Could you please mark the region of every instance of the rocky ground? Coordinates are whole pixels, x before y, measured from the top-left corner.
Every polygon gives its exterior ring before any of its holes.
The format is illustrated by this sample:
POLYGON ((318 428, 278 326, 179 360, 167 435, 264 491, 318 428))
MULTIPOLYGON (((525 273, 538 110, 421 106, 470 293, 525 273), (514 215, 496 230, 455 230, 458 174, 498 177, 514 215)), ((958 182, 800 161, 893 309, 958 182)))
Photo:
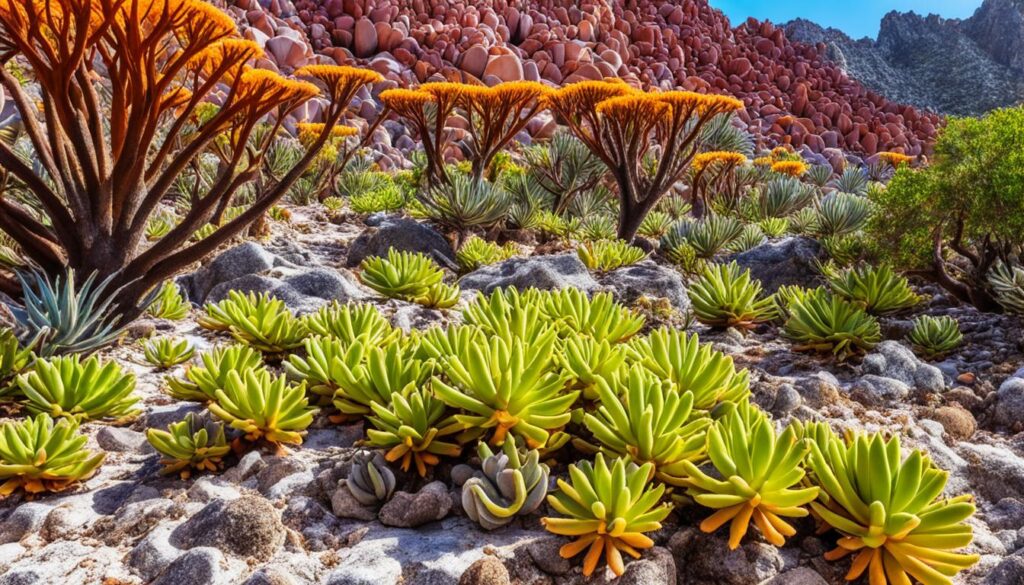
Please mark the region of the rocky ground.
MULTIPOLYGON (((60 584, 371 584, 375 585, 610 583, 610 574, 583 579, 578 563, 561 559, 556 552, 562 541, 543 532, 538 514, 493 532, 484 532, 463 515, 448 465, 426 481, 400 476, 396 496, 375 513, 354 505, 346 489, 338 489, 363 431, 361 424, 340 426, 318 418, 303 444, 286 457, 251 451, 219 475, 181 479, 159 475, 158 457, 145 442, 144 429, 164 427, 200 406, 172 400, 160 391, 164 375, 180 375, 181 366, 163 373, 146 364, 137 339, 154 333, 186 336, 201 350, 223 340, 188 319, 178 322, 143 320, 133 326, 123 344, 104 353, 134 371, 145 412, 128 427, 85 424, 91 447, 107 450, 108 458, 97 475, 73 491, 26 501, 17 495, 0 503, 0 585, 60 584)), ((689 327, 751 371, 754 400, 782 423, 790 417, 828 420, 836 426, 900 433, 908 446, 924 449, 950 474, 949 494, 974 493, 978 506, 972 551, 983 555, 977 566, 957 578, 963 584, 1007 585, 1024 583, 1024 398, 1020 320, 957 306, 936 288, 922 285, 918 291, 931 296, 918 312, 954 315, 961 323, 967 343, 942 363, 922 363, 901 342, 913 314, 884 320, 887 340, 861 361, 839 365, 793 351, 770 325, 744 337, 734 332, 713 332, 694 323, 689 327)), ((458 311, 436 311, 377 297, 357 281, 348 267, 390 245, 430 253, 442 264, 452 260, 446 239, 424 225, 379 216, 338 225, 308 208, 300 208, 289 225, 275 224, 272 237, 231 249, 180 281, 195 301, 216 300, 232 288, 271 291, 302 312, 330 300, 375 302, 402 328, 419 328, 458 319, 458 311)), ((821 558, 834 543, 814 536, 796 537, 780 550, 751 536, 739 550, 729 552, 722 534, 706 535, 695 528, 704 512, 686 507, 672 514, 656 537, 658 546, 628 565, 618 584, 820 585, 842 583, 846 565, 821 558)), ((625 302, 654 297, 667 298, 678 314, 657 318, 685 324, 685 283, 673 269, 649 260, 596 280, 570 252, 513 259, 466 276, 460 281, 466 296, 498 286, 576 286, 590 291, 611 290, 625 302)), ((769 243, 737 257, 771 288, 785 282, 810 283, 816 276, 810 265, 818 249, 813 241, 792 238, 769 243)), ((799 533, 814 534, 809 523, 799 533)))

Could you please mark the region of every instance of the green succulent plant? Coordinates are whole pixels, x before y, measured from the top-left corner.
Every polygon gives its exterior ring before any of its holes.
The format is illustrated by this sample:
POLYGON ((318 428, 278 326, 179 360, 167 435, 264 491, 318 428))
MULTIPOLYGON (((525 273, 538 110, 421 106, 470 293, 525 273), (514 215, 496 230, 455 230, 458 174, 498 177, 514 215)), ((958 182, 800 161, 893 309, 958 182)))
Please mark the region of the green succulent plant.
POLYGON ((859 307, 840 297, 833 295, 823 288, 819 288, 807 293, 805 297, 792 299, 789 305, 789 316, 783 327, 783 335, 788 338, 795 344, 794 348, 799 351, 832 352, 838 359, 843 360, 850 356, 870 349, 882 339, 878 321, 859 307))
POLYGON ((110 279, 97 283, 95 273, 78 286, 72 271, 51 281, 43 272, 18 272, 23 296, 25 319, 19 324, 25 328, 29 345, 41 356, 76 353, 90 353, 115 341, 124 328, 117 323, 110 307, 116 291, 108 290, 110 279))
POLYGON ((263 293, 258 296, 255 303, 251 303, 251 297, 231 291, 230 303, 223 305, 226 320, 216 317, 229 325, 228 330, 236 340, 267 354, 281 354, 299 347, 309 333, 303 320, 295 316, 282 300, 263 293))
POLYGON ((811 290, 799 285, 781 285, 772 297, 776 312, 777 318, 783 323, 790 317, 790 305, 796 300, 804 300, 811 290))
POLYGON ((856 232, 866 225, 871 211, 871 202, 866 198, 861 196, 843 192, 834 192, 823 198, 818 207, 818 213, 815 223, 815 230, 819 236, 839 236, 856 232))
POLYGON ((169 280, 167 281, 159 288, 155 298, 148 308, 147 311, 150 316, 160 319, 177 320, 183 319, 189 315, 192 306, 183 298, 178 287, 174 282, 169 280))
POLYGON ((389 467, 387 462, 380 451, 361 451, 354 456, 349 473, 345 480, 346 488, 362 506, 375 507, 387 502, 391 497, 396 487, 396 477, 389 467))
POLYGON ((545 446, 552 431, 558 430, 569 422, 571 416, 569 410, 579 395, 579 391, 563 392, 569 374, 555 371, 552 355, 557 341, 554 329, 532 340, 492 337, 482 343, 470 345, 458 353, 442 358, 440 366, 447 379, 447 383, 435 376, 432 386, 437 396, 451 407, 464 410, 465 414, 455 414, 456 420, 466 428, 466 437, 487 434, 492 445, 502 445, 509 432, 523 438, 527 447, 533 449, 545 446))
POLYGON ((598 240, 581 244, 577 249, 578 256, 588 269, 603 273, 634 264, 645 258, 647 254, 642 249, 631 245, 621 240, 598 240))
POLYGON ((366 444, 387 450, 384 458, 389 462, 399 462, 402 470, 407 471, 414 466, 421 477, 426 476, 428 470, 440 462, 440 457, 457 457, 462 451, 458 444, 443 440, 463 430, 463 426, 449 414, 446 404, 434 395, 430 388, 410 385, 406 389, 391 396, 387 404, 371 403, 372 415, 367 418, 373 428, 367 430, 366 444))
POLYGON ((304 383, 296 386, 289 385, 283 376, 275 377, 266 369, 250 369, 241 374, 236 371, 229 371, 224 388, 215 390, 216 399, 208 404, 209 411, 233 428, 245 433, 245 438, 250 441, 265 440, 283 451, 282 444, 300 445, 306 429, 312 422, 316 409, 308 406, 304 383))
POLYGON ((147 222, 145 232, 145 236, 148 241, 153 242, 162 238, 171 232, 177 223, 177 219, 172 213, 159 213, 152 216, 147 222))
POLYGON ((168 395, 178 400, 208 402, 216 399, 216 392, 225 388, 230 372, 234 371, 241 375, 250 370, 264 369, 262 357, 258 351, 245 345, 235 345, 224 347, 218 347, 200 355, 201 365, 189 365, 185 372, 185 379, 166 377, 168 395))
POLYGON ((767 242, 766 235, 762 228, 755 224, 749 224, 744 226, 742 233, 725 247, 731 253, 741 253, 761 245, 767 242))
POLYGON ((406 203, 405 196, 401 189, 393 183, 380 186, 375 189, 352 194, 349 199, 349 205, 354 212, 361 214, 368 214, 380 212, 395 211, 401 209, 406 203))
POLYGON ((807 464, 813 479, 821 490, 821 498, 810 505, 815 514, 842 535, 836 548, 825 555, 828 561, 854 555, 846 580, 854 580, 867 572, 873 585, 904 585, 916 581, 926 585, 952 585, 955 574, 977 563, 979 555, 956 552, 972 541, 972 526, 965 522, 976 511, 969 495, 939 499, 947 483, 948 473, 936 468, 927 456, 916 450, 904 457, 897 435, 886 441, 881 435, 850 434, 844 442, 829 431, 817 434, 807 464))
POLYGON ((717 215, 710 215, 702 220, 690 223, 685 237, 687 241, 694 249, 698 258, 708 259, 716 255, 732 242, 743 234, 743 224, 733 216, 717 215))
POLYGON ((812 206, 802 208, 788 217, 788 227, 791 232, 795 234, 811 234, 816 232, 817 228, 816 224, 818 215, 817 210, 812 206))
POLYGON ((451 285, 442 282, 435 284, 428 288, 425 294, 415 299, 415 302, 426 307, 436 309, 447 309, 456 305, 459 301, 461 297, 461 289, 457 284, 451 285))
POLYGON ((692 210, 692 205, 683 197, 670 194, 660 200, 655 210, 661 211, 669 215, 673 220, 677 220, 690 214, 692 210))
POLYGON ((939 359, 959 347, 963 339, 957 320, 949 316, 932 317, 925 314, 914 319, 912 328, 907 337, 917 352, 928 359, 939 359))
POLYGON ((1003 263, 999 263, 989 273, 988 282, 997 303, 1010 313, 1019 314, 1024 314, 1024 269, 1018 266, 1013 266, 1003 263))
POLYGON ((842 270, 829 266, 822 267, 832 291, 872 314, 879 315, 912 307, 920 302, 921 298, 913 292, 906 278, 895 274, 890 267, 883 265, 876 267, 868 265, 861 265, 848 270, 842 270))
POLYGON ((641 366, 635 365, 609 380, 598 379, 597 390, 600 400, 598 410, 584 415, 584 424, 593 435, 599 449, 607 455, 626 458, 639 465, 649 463, 653 465, 652 473, 659 481, 676 486, 686 485, 686 474, 682 465, 684 461, 701 461, 705 453, 705 432, 710 422, 709 418, 693 411, 694 393, 680 392, 669 382, 665 382, 641 366))
POLYGON ((814 200, 816 192, 811 186, 802 183, 796 178, 785 176, 777 176, 766 183, 760 191, 756 202, 759 218, 784 218, 811 204, 814 200))
POLYGON ((815 165, 811 165, 805 173, 803 177, 807 182, 819 188, 823 188, 827 186, 833 175, 833 170, 831 166, 827 164, 819 164, 815 165))
POLYGON ((123 372, 121 366, 113 361, 102 363, 94 356, 82 361, 79 355, 37 359, 31 370, 18 376, 17 381, 21 394, 25 397, 25 406, 32 414, 45 413, 53 417, 66 417, 76 421, 106 419, 125 419, 137 414, 140 410, 132 408, 139 399, 132 394, 136 383, 134 374, 123 372))
POLYGON ((791 426, 777 437, 772 421, 759 409, 748 402, 739 402, 719 419, 707 432, 708 457, 716 473, 714 477, 707 474, 690 461, 682 462, 683 471, 688 478, 688 493, 697 503, 716 511, 701 523, 700 528, 706 532, 714 532, 726 523, 730 523, 729 549, 737 549, 752 522, 767 541, 778 547, 784 546, 785 538, 796 535, 796 530, 783 518, 799 518, 809 515, 805 507, 818 496, 818 487, 798 487, 805 475, 802 464, 810 447, 798 435, 797 429, 791 426))
POLYGON ((625 573, 622 552, 639 559, 640 551, 654 546, 654 541, 643 533, 658 531, 671 510, 669 504, 659 504, 666 489, 661 485, 649 487, 652 464, 637 465, 619 458, 609 465, 600 452, 592 465, 589 461, 582 461, 569 467, 570 482, 558 479, 559 491, 547 497, 547 501, 554 510, 565 517, 544 517, 542 521, 546 529, 554 534, 575 537, 574 541, 562 546, 559 551, 560 557, 571 559, 586 550, 583 566, 583 575, 590 577, 603 556, 616 576, 625 573))
POLYGON ((545 302, 550 293, 540 291, 536 289, 528 289, 521 292, 515 288, 511 287, 504 289, 497 289, 487 296, 480 293, 463 311, 463 320, 466 324, 478 326, 485 334, 500 336, 506 339, 517 337, 524 339, 532 339, 553 327, 553 319, 545 310, 545 302))
POLYGON ((556 291, 548 292, 543 297, 542 309, 564 337, 575 334, 586 335, 598 340, 606 340, 612 343, 622 343, 637 334, 644 327, 645 319, 643 315, 616 302, 610 292, 597 293, 589 297, 585 292, 573 287, 569 287, 556 291))
POLYGON ((304 317, 306 327, 315 335, 334 338, 346 344, 350 344, 360 337, 372 344, 381 345, 400 336, 400 331, 395 329, 373 304, 365 303, 348 303, 343 305, 335 301, 304 317))
POLYGON ((615 240, 617 235, 617 228, 616 221, 611 215, 605 214, 596 214, 598 215, 581 216, 577 233, 584 240, 593 242, 600 241, 608 241, 615 240))
POLYGON ((509 259, 517 253, 515 245, 511 242, 505 246, 500 246, 477 236, 472 236, 465 241, 456 254, 456 261, 462 274, 474 271, 481 267, 509 259))
POLYGON ((31 496, 39 493, 62 491, 77 482, 86 480, 94 474, 105 458, 105 453, 93 453, 85 448, 88 437, 78 432, 77 422, 63 418, 56 423, 47 414, 41 413, 32 418, 0 424, 0 497, 8 496, 20 488, 31 496))
POLYGON ((143 345, 144 356, 149 363, 161 369, 166 369, 185 362, 192 358, 194 351, 194 346, 185 338, 156 337, 145 341, 143 345))
POLYGON ((743 269, 734 261, 727 264, 712 264, 706 267, 703 273, 688 287, 687 292, 696 318, 704 324, 714 327, 734 327, 742 330, 746 330, 773 319, 775 315, 775 308, 771 297, 761 297, 761 282, 752 278, 749 269, 743 269))
POLYGON ((540 461, 540 452, 536 450, 522 452, 517 449, 514 437, 509 437, 504 443, 500 452, 494 454, 485 442, 478 445, 478 455, 481 461, 481 470, 463 484, 461 494, 462 506, 467 516, 487 530, 492 530, 508 524, 517 516, 529 515, 539 508, 548 492, 549 467, 540 461))
POLYGON ((563 369, 571 375, 568 387, 581 391, 584 398, 588 400, 598 399, 597 384, 600 379, 610 380, 627 361, 627 348, 620 344, 612 344, 605 340, 597 340, 588 336, 570 336, 565 340, 561 351, 555 353, 563 369))
POLYGON ((686 274, 696 274, 703 270, 706 260, 698 257, 696 249, 691 245, 687 237, 689 221, 683 220, 681 229, 677 229, 678 223, 663 236, 659 242, 659 251, 666 259, 686 274))
POLYGON ((848 194, 863 195, 867 193, 870 180, 867 174, 863 169, 849 165, 841 174, 832 181, 831 187, 837 191, 848 194))
POLYGON ((789 219, 782 217, 768 217, 757 223, 759 227, 765 236, 769 238, 778 238, 784 236, 789 229, 789 219))
POLYGON ((193 413, 189 413, 184 420, 170 424, 166 431, 152 428, 146 431, 147 440, 156 451, 161 454, 162 473, 167 475, 178 474, 181 479, 189 479, 193 470, 215 472, 223 468, 223 458, 230 453, 231 448, 226 439, 223 423, 202 424, 193 413))
POLYGON ((510 194, 500 185, 483 180, 478 181, 463 173, 449 173, 449 181, 439 183, 426 190, 421 192, 419 200, 428 217, 443 226, 460 231, 475 227, 487 228, 500 224, 513 201, 510 194))
POLYGON ((667 212, 656 210, 649 213, 643 220, 638 230, 639 235, 653 239, 659 239, 669 230, 674 221, 674 217, 667 212))
POLYGON ((13 393, 17 390, 17 386, 13 383, 16 376, 25 371, 36 358, 30 348, 22 347, 17 337, 12 330, 5 328, 0 328, 0 397, 13 393))
POLYGON ((838 236, 828 236, 820 238, 819 242, 826 255, 830 258, 832 263, 845 267, 852 266, 862 259, 865 254, 865 246, 863 232, 855 232, 838 236))
POLYGON ((372 256, 365 259, 361 265, 360 279, 363 284, 386 296, 412 302, 426 295, 431 287, 442 282, 444 271, 432 260, 424 254, 396 250, 393 248, 389 250, 387 258, 372 256))
POLYGON ((651 332, 647 337, 634 339, 629 343, 630 361, 641 365, 663 380, 670 381, 679 392, 694 394, 693 409, 708 411, 720 403, 743 401, 750 393, 749 372, 745 370, 736 371, 732 358, 714 349, 709 345, 701 344, 696 334, 689 336, 683 331, 661 328, 651 332))

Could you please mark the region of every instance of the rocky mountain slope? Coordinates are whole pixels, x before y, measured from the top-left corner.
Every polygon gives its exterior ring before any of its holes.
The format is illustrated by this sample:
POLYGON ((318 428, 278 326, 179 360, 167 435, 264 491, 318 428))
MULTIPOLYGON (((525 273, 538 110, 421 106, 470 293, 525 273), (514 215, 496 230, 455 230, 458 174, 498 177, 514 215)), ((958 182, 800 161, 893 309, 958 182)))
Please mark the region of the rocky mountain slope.
POLYGON ((869 39, 854 40, 836 29, 825 29, 807 20, 797 20, 784 25, 788 37, 798 42, 827 45, 826 54, 850 76, 890 99, 940 113, 962 115, 982 113, 993 108, 1016 104, 1024 100, 1024 0, 987 0, 971 18, 961 20, 894 12, 885 15, 876 42, 869 39))
POLYGON ((640 0, 627 2, 607 0, 517 2, 486 0, 470 3, 448 0, 235 0, 233 9, 249 36, 265 44, 273 59, 285 72, 312 59, 363 63, 375 68, 397 85, 417 84, 432 78, 473 77, 486 81, 529 79, 560 84, 615 75, 640 85, 730 93, 748 104, 743 120, 771 145, 784 141, 817 152, 830 148, 871 155, 882 150, 900 150, 913 154, 923 153, 934 136, 939 117, 890 101, 860 84, 827 59, 826 46, 790 42, 785 31, 767 22, 749 21, 733 28, 726 17, 703 0, 640 0))

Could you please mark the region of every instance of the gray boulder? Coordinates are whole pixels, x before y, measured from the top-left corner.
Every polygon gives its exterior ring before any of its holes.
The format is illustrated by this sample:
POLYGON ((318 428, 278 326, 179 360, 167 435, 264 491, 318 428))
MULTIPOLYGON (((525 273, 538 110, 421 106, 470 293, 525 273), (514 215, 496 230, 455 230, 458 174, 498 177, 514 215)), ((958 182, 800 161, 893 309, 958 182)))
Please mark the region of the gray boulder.
POLYGON ((1003 560, 986 576, 983 585, 1018 585, 1024 582, 1024 548, 1003 560))
POLYGON ((514 287, 521 290, 533 287, 544 290, 556 290, 568 287, 575 287, 589 293, 599 290, 599 285, 579 258, 575 252, 564 254, 511 259, 492 265, 486 266, 464 276, 459 283, 463 290, 478 290, 488 294, 498 288, 514 287))
POLYGON ((816 266, 816 261, 825 259, 820 244, 814 239, 802 237, 790 237, 779 241, 769 242, 732 256, 730 260, 735 260, 741 267, 750 269, 752 277, 760 280, 766 293, 774 293, 781 285, 798 285, 812 287, 820 284, 821 278, 816 266))
POLYGON ((441 265, 453 269, 457 267, 454 251, 445 237, 429 226, 411 219, 395 218, 387 218, 380 221, 376 227, 370 227, 354 240, 350 246, 346 262, 347 267, 356 267, 366 258, 372 256, 386 256, 389 250, 393 248, 399 251, 419 252, 431 257, 441 265))
POLYGON ((0 524, 0 545, 20 541, 25 535, 40 531, 47 516, 54 507, 41 503, 29 502, 20 505, 7 515, 0 524))
POLYGON ((244 276, 261 273, 277 266, 285 265, 284 261, 266 250, 260 244, 253 242, 246 242, 224 252, 195 272, 181 277, 177 281, 192 302, 198 304, 205 302, 208 295, 213 288, 220 284, 238 279, 244 276))
POLYGON ((813 569, 809 567, 799 567, 781 574, 763 583, 762 585, 828 585, 828 582, 818 573, 813 569))
POLYGON ((600 284, 609 289, 620 303, 630 304, 642 296, 668 299, 674 307, 680 311, 686 311, 690 305, 685 286, 680 274, 675 270, 657 264, 649 259, 639 263, 612 271, 600 280, 600 284))
POLYGON ((190 549, 198 547, 212 547, 243 558, 251 557, 263 561, 269 560, 285 541, 285 528, 276 509, 265 499, 254 496, 244 496, 229 502, 217 500, 209 504, 176 529, 171 536, 171 544, 182 549, 190 549))
POLYGON ((208 585, 219 581, 223 572, 220 565, 223 560, 222 554, 216 548, 202 547, 193 549, 180 556, 170 564, 157 580, 153 581, 153 585, 208 585))
POLYGON ((865 356, 862 367, 863 373, 886 377, 897 380, 910 387, 922 391, 938 393, 942 392, 946 386, 942 372, 936 367, 919 360, 911 350, 897 341, 887 340, 878 344, 872 352, 865 356))
POLYGON ((996 399, 992 412, 994 421, 997 425, 1012 426, 1024 420, 1024 378, 1015 376, 1007 379, 1002 383, 996 393, 996 399))
POLYGON ((688 527, 671 536, 668 546, 680 571, 681 583, 715 583, 721 585, 746 585, 761 583, 778 575, 784 567, 784 561, 778 549, 770 544, 748 539, 735 551, 729 550, 726 537, 719 534, 706 534, 694 527, 688 527))
POLYGON ((911 388, 906 384, 896 379, 869 374, 863 376, 851 385, 850 392, 852 397, 862 403, 871 406, 889 405, 905 399, 910 393, 911 388))
POLYGON ((328 268, 292 268, 285 267, 272 270, 263 274, 252 274, 219 284, 209 291, 206 302, 218 302, 228 297, 229 291, 234 290, 245 292, 268 293, 285 302, 288 307, 300 314, 312 312, 332 301, 345 302, 361 300, 368 297, 369 293, 361 287, 350 273, 344 273, 328 268))

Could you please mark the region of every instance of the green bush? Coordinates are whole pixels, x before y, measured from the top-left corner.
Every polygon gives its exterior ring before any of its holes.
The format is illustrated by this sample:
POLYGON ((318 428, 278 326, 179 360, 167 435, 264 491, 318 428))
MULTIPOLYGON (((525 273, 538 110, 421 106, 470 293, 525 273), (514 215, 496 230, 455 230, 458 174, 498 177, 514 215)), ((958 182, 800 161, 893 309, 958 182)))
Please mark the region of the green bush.
POLYGON ((985 309, 997 307, 988 286, 988 276, 999 260, 1008 261, 1008 252, 1024 244, 1024 107, 994 110, 982 118, 953 118, 940 133, 931 166, 920 170, 903 166, 897 171, 885 190, 873 190, 871 197, 877 210, 867 227, 874 255, 901 269, 923 272, 960 300, 985 309))

